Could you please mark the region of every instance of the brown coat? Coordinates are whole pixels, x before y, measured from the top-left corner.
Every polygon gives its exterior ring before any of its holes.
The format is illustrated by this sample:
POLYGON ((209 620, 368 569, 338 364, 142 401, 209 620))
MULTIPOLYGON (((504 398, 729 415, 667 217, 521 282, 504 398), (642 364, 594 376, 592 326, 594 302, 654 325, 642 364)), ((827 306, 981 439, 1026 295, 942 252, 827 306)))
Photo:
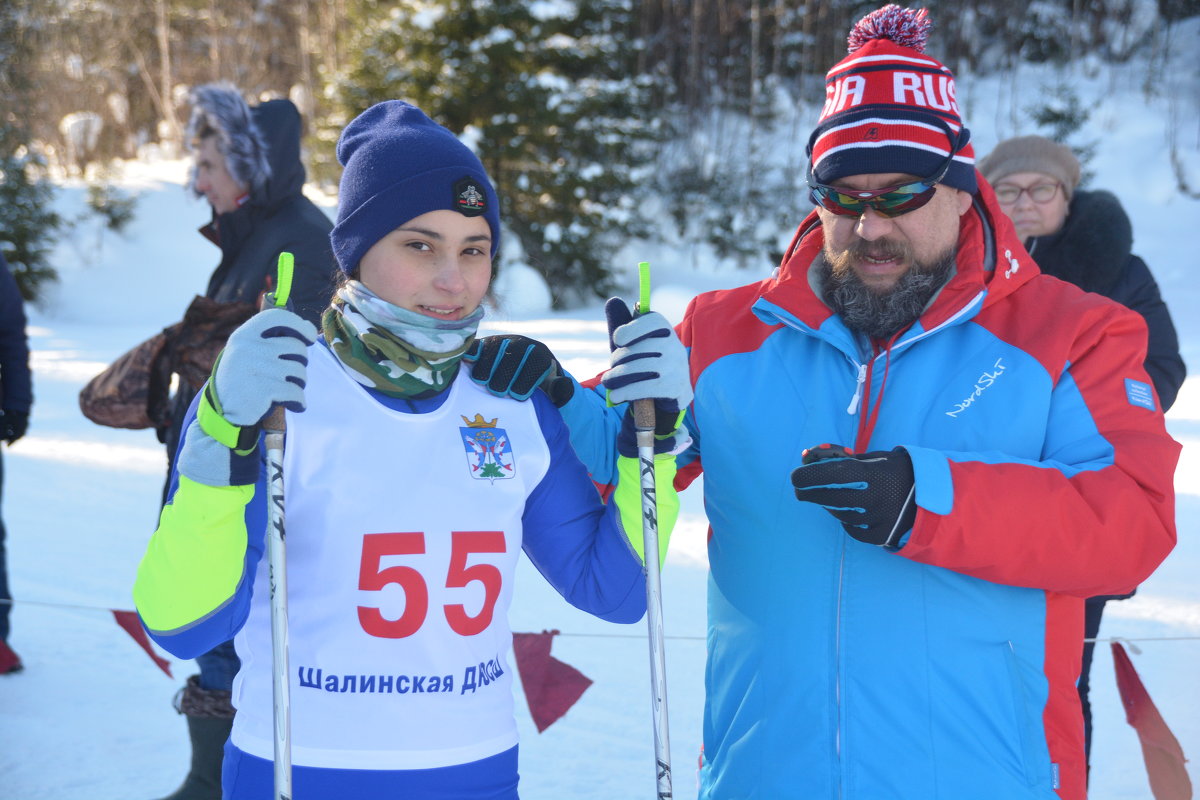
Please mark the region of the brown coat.
POLYGON ((197 296, 188 307, 183 319, 143 342, 121 356, 85 386, 79 397, 81 411, 91 421, 110 427, 137 429, 153 427, 161 431, 171 426, 170 386, 173 374, 179 376, 179 393, 191 399, 208 378, 218 355, 232 331, 254 314, 255 308, 252 303, 220 303, 207 297, 197 296))

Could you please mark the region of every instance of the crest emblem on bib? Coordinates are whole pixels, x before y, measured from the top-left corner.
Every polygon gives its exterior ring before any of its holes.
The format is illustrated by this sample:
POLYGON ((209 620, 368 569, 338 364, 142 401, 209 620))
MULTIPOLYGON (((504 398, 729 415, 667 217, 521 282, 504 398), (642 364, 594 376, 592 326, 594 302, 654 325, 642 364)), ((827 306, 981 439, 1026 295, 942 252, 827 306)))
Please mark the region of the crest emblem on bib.
POLYGON ((472 478, 492 481, 511 478, 515 476, 515 458, 506 430, 497 426, 498 418, 486 421, 478 412, 472 420, 460 415, 467 427, 459 427, 472 478))

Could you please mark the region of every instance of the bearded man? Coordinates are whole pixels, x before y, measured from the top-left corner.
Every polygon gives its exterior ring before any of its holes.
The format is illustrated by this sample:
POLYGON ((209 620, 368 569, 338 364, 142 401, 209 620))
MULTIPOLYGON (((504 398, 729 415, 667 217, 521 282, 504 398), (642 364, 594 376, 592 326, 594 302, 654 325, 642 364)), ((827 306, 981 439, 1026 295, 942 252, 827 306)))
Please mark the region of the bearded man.
MULTIPOLYGON (((655 397, 678 397, 693 443, 677 456, 680 489, 704 471, 704 506, 710 522, 706 690, 700 800, 799 798, 972 800, 1084 800, 1084 729, 1077 691, 1085 597, 1129 591, 1155 569, 1175 543, 1173 474, 1178 455, 1145 370, 1146 326, 1138 314, 1041 273, 978 172, 947 67, 924 53, 927 13, 887 6, 860 20, 849 37, 850 53, 827 74, 827 103, 809 142, 809 187, 816 209, 802 222, 776 273, 759 283, 696 296, 674 335, 659 315, 646 314, 613 328, 613 343, 626 351, 602 380, 615 402, 630 370, 658 375, 655 397)), ((611 480, 622 408, 606 409, 600 393, 545 383, 571 429, 572 443, 597 480, 611 480)), ((675 424, 668 403, 661 427, 675 424)))

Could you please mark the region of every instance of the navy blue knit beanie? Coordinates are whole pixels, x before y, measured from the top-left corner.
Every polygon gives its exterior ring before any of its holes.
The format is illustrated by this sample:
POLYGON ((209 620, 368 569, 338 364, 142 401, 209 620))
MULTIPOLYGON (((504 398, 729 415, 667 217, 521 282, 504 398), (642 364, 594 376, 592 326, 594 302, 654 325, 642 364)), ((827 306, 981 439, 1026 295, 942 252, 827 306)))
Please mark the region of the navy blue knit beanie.
POLYGON ((499 206, 497 195, 478 157, 451 133, 408 102, 392 100, 376 104, 354 119, 343 131, 337 146, 337 158, 344 168, 340 183, 337 223, 329 236, 340 268, 349 275, 358 265, 364 254, 384 236, 413 218, 434 210, 455 210, 467 216, 483 216, 491 229, 491 253, 494 258, 500 239, 499 206))

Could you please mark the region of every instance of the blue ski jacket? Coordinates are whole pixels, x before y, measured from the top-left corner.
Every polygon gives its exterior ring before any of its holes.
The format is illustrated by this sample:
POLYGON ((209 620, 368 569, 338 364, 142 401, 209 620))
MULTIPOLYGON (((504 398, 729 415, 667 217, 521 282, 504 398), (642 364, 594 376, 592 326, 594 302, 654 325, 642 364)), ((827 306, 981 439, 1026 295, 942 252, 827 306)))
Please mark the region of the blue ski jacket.
MULTIPOLYGON (((688 351, 695 398, 685 417, 694 443, 679 459, 678 487, 704 473, 704 505, 710 526, 701 800, 833 799, 844 800, 1082 800, 1086 796, 1082 721, 1077 692, 1085 596, 1127 591, 1152 572, 1175 544, 1173 473, 1178 455, 1145 370, 1146 325, 1136 313, 1038 272, 983 179, 962 222, 955 273, 916 323, 885 347, 866 346, 818 296, 809 270, 823 242, 815 213, 803 222, 776 273, 761 282, 695 297, 677 330, 688 351), (823 508, 796 500, 789 477, 807 447, 837 443, 860 452, 905 447, 912 458, 919 511, 902 547, 890 550, 856 541, 823 508)), ((577 451, 599 481, 609 479, 620 409, 606 410, 597 392, 579 391, 563 409, 577 451)))

